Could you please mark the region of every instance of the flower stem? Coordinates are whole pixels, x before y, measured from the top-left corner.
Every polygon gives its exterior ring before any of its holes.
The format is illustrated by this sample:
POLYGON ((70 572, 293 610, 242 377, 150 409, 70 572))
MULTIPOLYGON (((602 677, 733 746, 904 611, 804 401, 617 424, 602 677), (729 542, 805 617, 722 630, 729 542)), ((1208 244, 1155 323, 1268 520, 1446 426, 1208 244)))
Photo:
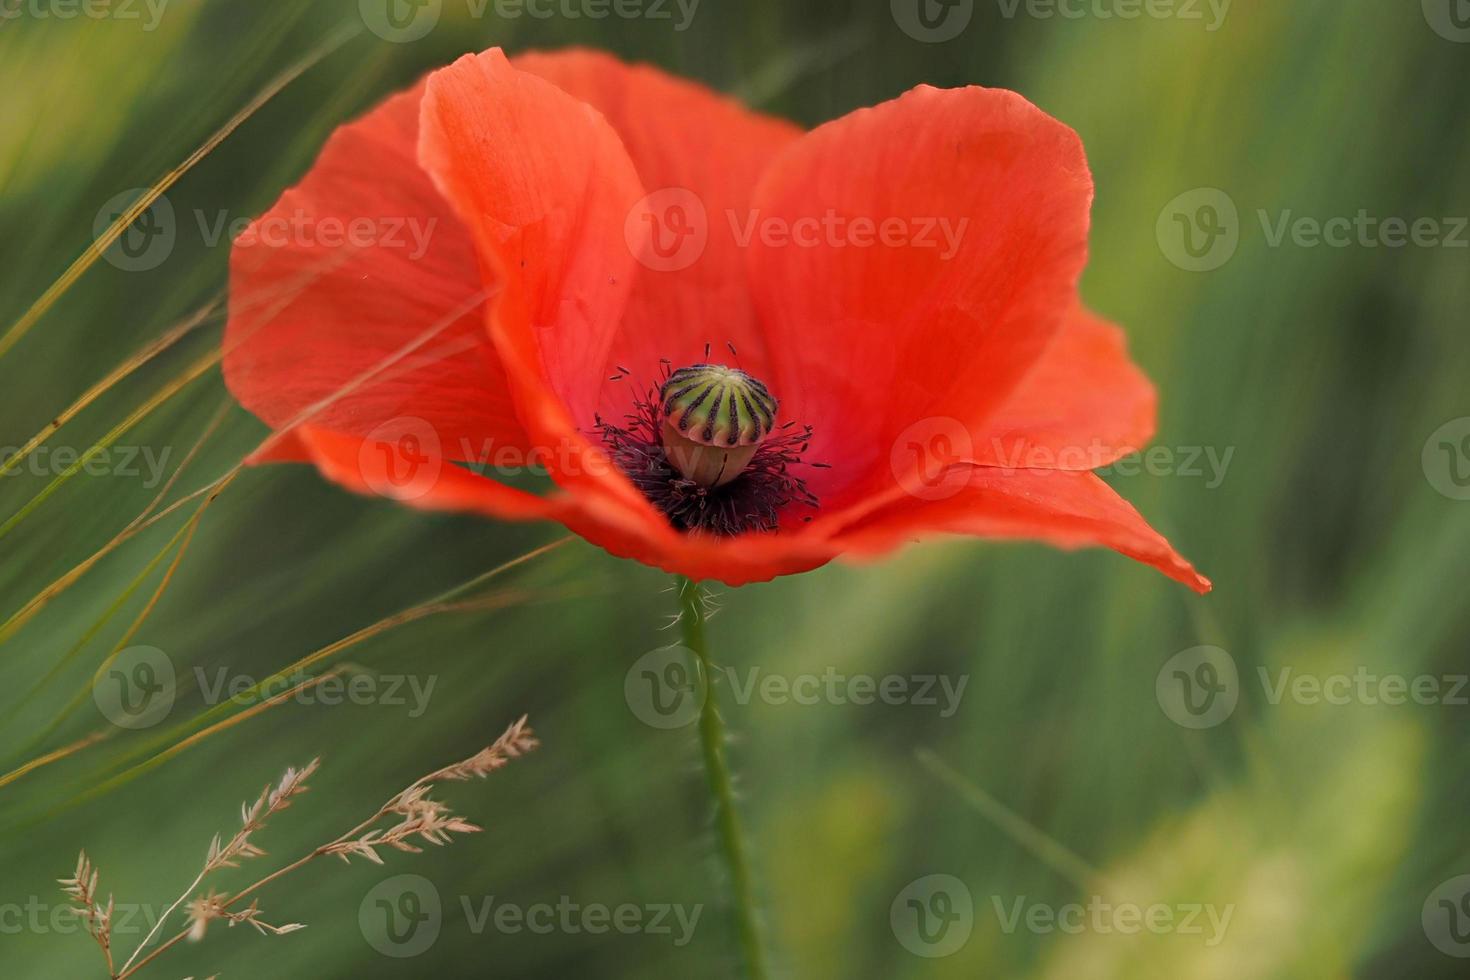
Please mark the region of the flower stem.
POLYGON ((706 695, 699 722, 700 743, 705 771, 715 810, 715 819, 721 854, 729 880, 736 930, 749 980, 766 980, 768 974, 761 938, 751 872, 734 797, 733 782, 725 751, 726 733, 718 707, 705 629, 706 616, 703 591, 699 584, 681 577, 678 584, 683 640, 685 646, 697 656, 705 683, 706 695))

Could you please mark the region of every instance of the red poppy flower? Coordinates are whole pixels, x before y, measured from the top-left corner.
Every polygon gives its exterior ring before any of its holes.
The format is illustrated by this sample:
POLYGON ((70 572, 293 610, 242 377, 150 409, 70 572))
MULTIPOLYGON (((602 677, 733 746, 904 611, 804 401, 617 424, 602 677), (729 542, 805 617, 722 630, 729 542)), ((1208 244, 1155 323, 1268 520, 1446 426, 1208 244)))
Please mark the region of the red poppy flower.
POLYGON ((239 401, 277 431, 254 461, 308 461, 340 485, 424 508, 557 521, 611 552, 692 577, 738 584, 811 569, 842 555, 873 558, 915 538, 942 533, 1111 547, 1203 592, 1210 584, 1092 471, 1145 444, 1154 426, 1155 391, 1127 356, 1121 331, 1082 309, 1075 286, 1085 261, 1092 183, 1078 136, 1011 91, 922 88, 806 132, 685 81, 589 51, 526 54, 509 61, 499 49, 461 59, 334 133, 311 171, 235 243, 224 376, 239 401), (497 479, 508 466, 544 464, 553 484, 543 493, 497 479), (662 447, 683 438, 720 462, 687 466, 662 447))

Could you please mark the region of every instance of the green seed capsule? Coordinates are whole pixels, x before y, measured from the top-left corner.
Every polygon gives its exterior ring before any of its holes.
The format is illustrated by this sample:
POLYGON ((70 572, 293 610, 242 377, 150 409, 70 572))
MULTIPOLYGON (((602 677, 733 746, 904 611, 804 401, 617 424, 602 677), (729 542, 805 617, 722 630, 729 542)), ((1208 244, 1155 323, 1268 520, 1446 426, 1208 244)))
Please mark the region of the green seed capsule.
POLYGON ((699 364, 673 371, 660 390, 663 413, 663 444, 669 460, 687 478, 706 487, 715 487, 733 480, 745 469, 761 443, 771 434, 776 422, 778 402, 763 383, 738 369, 712 364, 699 364))

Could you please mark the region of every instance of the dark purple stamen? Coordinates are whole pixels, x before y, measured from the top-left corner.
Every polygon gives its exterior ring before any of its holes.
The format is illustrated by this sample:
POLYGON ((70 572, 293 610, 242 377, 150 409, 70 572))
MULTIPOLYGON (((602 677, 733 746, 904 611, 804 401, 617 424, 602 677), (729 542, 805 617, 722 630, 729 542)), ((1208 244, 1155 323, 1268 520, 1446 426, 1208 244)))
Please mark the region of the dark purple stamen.
POLYGON ((807 450, 813 429, 790 422, 780 425, 763 441, 741 475, 722 485, 708 488, 686 477, 668 461, 660 438, 664 413, 660 397, 662 383, 672 374, 669 362, 663 361, 661 381, 634 399, 633 410, 625 415, 621 426, 597 416, 596 428, 613 461, 631 481, 677 529, 731 536, 753 531, 776 531, 782 514, 790 505, 817 509, 820 500, 806 488, 805 481, 789 472, 791 467, 800 464, 825 468, 825 464, 803 464, 801 457, 807 450))

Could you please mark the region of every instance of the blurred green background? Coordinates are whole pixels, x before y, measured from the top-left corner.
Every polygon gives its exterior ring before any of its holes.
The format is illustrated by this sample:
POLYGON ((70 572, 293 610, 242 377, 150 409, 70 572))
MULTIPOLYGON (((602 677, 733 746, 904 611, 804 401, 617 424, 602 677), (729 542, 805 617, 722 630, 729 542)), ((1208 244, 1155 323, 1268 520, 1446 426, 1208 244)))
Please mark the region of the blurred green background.
MULTIPOLYGON (((809 126, 924 83, 1013 87, 1082 133, 1097 180, 1087 301, 1128 328, 1135 355, 1161 389, 1160 464, 1113 481, 1218 587, 1204 598, 1116 555, 963 541, 928 544, 874 567, 839 567, 721 594, 711 642, 737 676, 936 676, 965 685, 959 705, 742 702, 719 680, 768 938, 779 975, 793 977, 1303 978, 1464 976, 1470 949, 1466 767, 1470 556, 1468 240, 1470 141, 1463 121, 1470 62, 1463 1, 1238 0, 1127 19, 1128 0, 1053 6, 988 0, 915 10, 913 3, 702 0, 688 19, 671 3, 632 17, 496 15, 449 0, 432 32, 401 44, 364 32, 356 0, 179 0, 66 19, 67 0, 0 0, 0 330, 15 324, 91 241, 98 209, 121 192, 153 184, 292 64, 344 26, 358 30, 262 108, 166 193, 181 229, 168 260, 143 273, 98 261, 0 357, 0 447, 20 446, 120 362, 221 293, 229 248, 204 241, 193 216, 255 216, 301 175, 332 128, 464 51, 588 44, 693 77, 809 126), (1274 234, 1280 220, 1355 218, 1433 219, 1437 245, 1353 236, 1343 248, 1274 234), (1201 681, 1198 646, 1208 645, 1229 716, 1181 714, 1179 674, 1201 681), (1361 677, 1341 703, 1275 691, 1282 678, 1361 677), (1391 705, 1378 681, 1424 677, 1439 693, 1391 705), (1217 214, 1226 234, 1192 258, 1182 231, 1217 214), (1126 908, 1162 907, 1174 925, 1140 929, 1126 908), (926 944, 911 899, 950 930, 926 944)), ((320 861, 260 893, 265 920, 310 926, 282 938, 214 923, 205 941, 171 950, 141 977, 707 977, 739 975, 693 726, 660 731, 629 710, 624 680, 640 656, 671 641, 669 577, 574 541, 483 586, 503 607, 425 617, 353 646, 311 668, 435 686, 426 702, 283 704, 184 743, 242 705, 209 710, 194 675, 258 678, 560 536, 557 529, 424 514, 347 494, 296 467, 246 471, 204 512, 168 586, 134 635, 128 635, 178 554, 199 497, 128 540, 0 644, 0 905, 0 975, 104 977, 100 954, 63 913, 56 885, 84 846, 119 903, 145 907, 118 927, 119 961, 192 878, 214 833, 233 833, 240 804, 287 768, 323 757, 312 791, 256 837, 270 854, 207 883, 229 892, 354 825, 414 778, 473 752, 526 712, 545 746, 484 782, 451 785, 438 793, 488 832, 378 866, 320 861), (167 719, 135 732, 110 727, 93 702, 90 679, 118 644, 165 650, 183 685, 167 719), (702 909, 692 934, 617 930, 498 928, 479 917, 488 903, 550 906, 702 909), (443 903, 436 942, 409 959, 374 949, 374 889, 402 874, 423 876, 443 903), (96 733, 104 739, 21 774, 17 768, 96 733)), ((142 472, 65 479, 26 466, 0 479, 0 623, 121 531, 162 488, 142 472)), ((178 463, 207 434, 166 500, 178 500, 225 473, 264 434, 209 369, 114 440, 178 463)), ((218 347, 218 315, 100 397, 46 445, 84 451, 218 347)))

